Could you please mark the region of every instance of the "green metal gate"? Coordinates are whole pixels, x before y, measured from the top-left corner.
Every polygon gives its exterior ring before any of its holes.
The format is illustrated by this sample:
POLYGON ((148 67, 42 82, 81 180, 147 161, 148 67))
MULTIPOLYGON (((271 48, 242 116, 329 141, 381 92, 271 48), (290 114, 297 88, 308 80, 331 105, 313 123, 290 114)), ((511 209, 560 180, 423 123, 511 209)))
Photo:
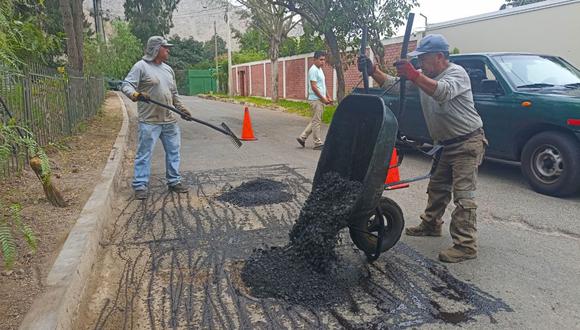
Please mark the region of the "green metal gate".
POLYGON ((216 93, 217 89, 216 80, 212 69, 207 70, 188 70, 188 79, 189 95, 196 95, 202 93, 207 93, 211 92, 216 93))

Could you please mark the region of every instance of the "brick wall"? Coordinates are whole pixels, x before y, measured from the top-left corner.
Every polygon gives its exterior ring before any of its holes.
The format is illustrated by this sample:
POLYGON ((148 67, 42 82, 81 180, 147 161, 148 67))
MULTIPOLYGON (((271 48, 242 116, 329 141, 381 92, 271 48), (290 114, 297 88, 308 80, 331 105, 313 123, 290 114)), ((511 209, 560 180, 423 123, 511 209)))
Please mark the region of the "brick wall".
MULTIPOLYGON (((305 67, 305 53, 304 57, 293 57, 289 59, 280 58, 278 64, 278 78, 279 84, 278 89, 280 98, 284 98, 284 85, 286 86, 286 99, 306 99, 306 87, 307 73, 306 68, 310 68, 313 63, 313 58, 309 56, 307 62, 307 67, 305 67), (284 84, 284 60, 285 62, 286 72, 285 76, 286 80, 284 84)), ((245 71, 245 91, 247 95, 255 96, 272 97, 271 84, 271 63, 266 62, 266 79, 264 80, 264 62, 245 65, 238 65, 238 80, 240 71, 245 71), (264 85, 266 88, 266 93, 264 96, 264 85), (251 71, 251 83, 250 80, 250 69, 251 71), (250 82, 251 84, 251 94, 250 91, 250 82)), ((345 82, 345 92, 348 94, 355 86, 362 87, 361 75, 357 68, 356 63, 352 63, 344 72, 345 82)), ((399 58, 402 45, 400 44, 393 44, 385 45, 385 63, 389 66, 399 58)), ((332 98, 335 92, 334 79, 334 70, 330 65, 326 64, 323 68, 328 93, 332 98)), ((234 90, 237 96, 243 91, 240 80, 239 86, 234 85, 234 90)), ((417 42, 413 39, 409 44, 409 52, 416 48, 417 42)), ((233 71, 235 75, 235 67, 233 71)))
POLYGON ((290 60, 286 62, 286 98, 291 99, 305 99, 305 62, 302 58, 300 59, 290 60))
POLYGON ((251 82, 252 86, 251 90, 252 92, 251 96, 264 96, 264 78, 263 80, 264 73, 263 64, 257 64, 251 66, 251 72, 252 78, 251 82))

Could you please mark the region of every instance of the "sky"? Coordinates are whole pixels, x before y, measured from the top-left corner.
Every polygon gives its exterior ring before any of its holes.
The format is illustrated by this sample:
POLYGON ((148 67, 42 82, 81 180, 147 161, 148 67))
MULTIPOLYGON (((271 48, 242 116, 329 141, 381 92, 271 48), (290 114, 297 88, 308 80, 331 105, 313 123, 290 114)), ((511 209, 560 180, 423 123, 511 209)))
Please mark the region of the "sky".
MULTIPOLYGON (((418 0, 420 6, 416 7, 411 11, 415 13, 414 30, 423 29, 425 25, 425 19, 418 14, 420 13, 427 16, 428 24, 438 23, 461 18, 492 12, 499 10, 500 6, 506 2, 503 0, 418 0)), ((403 26, 398 30, 397 35, 403 35, 405 30, 403 26)))

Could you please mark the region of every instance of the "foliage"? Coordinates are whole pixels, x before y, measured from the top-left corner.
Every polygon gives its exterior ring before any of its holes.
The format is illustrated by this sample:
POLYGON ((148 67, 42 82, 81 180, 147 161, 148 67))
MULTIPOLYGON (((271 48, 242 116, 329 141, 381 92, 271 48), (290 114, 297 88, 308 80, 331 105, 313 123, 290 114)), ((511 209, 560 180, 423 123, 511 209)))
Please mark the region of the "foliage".
POLYGON ((85 72, 90 75, 103 75, 110 78, 123 79, 132 66, 142 55, 142 48, 141 43, 137 37, 133 35, 127 23, 119 20, 112 21, 114 33, 107 44, 99 41, 95 38, 85 38, 85 50, 84 52, 85 72))
MULTIPOLYGON (((4 260, 5 267, 11 268, 16 257, 16 245, 14 241, 15 232, 19 232, 32 250, 35 251, 37 247, 37 242, 33 232, 28 225, 23 223, 20 212, 21 208, 19 204, 13 204, 7 210, 0 202, 0 251, 4 260)), ((43 170, 50 174, 50 168, 48 159, 43 149, 39 147, 29 131, 24 128, 14 125, 13 120, 5 124, 0 122, 0 163, 5 163, 15 153, 28 153, 28 155, 37 155, 41 160, 41 165, 43 170)))
POLYGON ((43 30, 43 26, 46 16, 43 11, 44 7, 42 0, 0 0, 0 63, 12 67, 16 67, 22 65, 24 61, 34 61, 44 63, 49 63, 54 55, 59 52, 62 36, 51 35, 43 30))
POLYGON ((324 37, 326 45, 329 50, 328 62, 335 67, 337 74, 337 96, 340 101, 345 96, 345 84, 344 71, 353 58, 345 60, 343 57, 349 47, 356 49, 360 47, 360 37, 363 25, 369 25, 371 39, 377 39, 378 43, 374 42, 378 47, 381 38, 392 33, 410 9, 417 4, 417 0, 335 0, 331 1, 309 0, 267 0, 271 3, 281 4, 297 14, 317 32, 324 37))
POLYGON ((502 10, 508 8, 509 6, 514 7, 516 7, 526 5, 543 1, 546 1, 544 0, 505 0, 505 4, 501 6, 500 10, 502 10))
POLYGON ((11 268, 16 258, 16 244, 14 240, 17 233, 19 233, 32 251, 35 252, 37 248, 37 240, 35 234, 29 226, 23 222, 21 214, 21 206, 18 204, 12 204, 7 210, 0 202, 0 251, 3 257, 5 267, 9 269, 11 268))
MULTIPOLYGON (((288 37, 280 44, 280 56, 284 57, 313 52, 319 50, 324 50, 326 47, 322 38, 313 31, 307 24, 303 24, 304 34, 298 37, 288 37)), ((268 41, 261 33, 251 26, 245 33, 235 32, 235 38, 237 38, 240 45, 239 59, 248 56, 253 61, 267 59, 269 46, 268 41)), ((234 60, 235 63, 245 63, 243 62, 237 62, 234 60)))
POLYGON ((175 11, 180 0, 125 0, 124 7, 125 16, 130 23, 132 32, 141 40, 142 44, 146 44, 149 37, 156 35, 164 36, 168 34, 173 26, 172 18, 175 11))
POLYGON ((411 9, 418 4, 417 0, 367 0, 354 2, 342 0, 342 8, 347 13, 347 20, 355 24, 342 32, 346 35, 351 47, 360 49, 360 43, 363 27, 368 27, 368 46, 372 49, 381 68, 385 71, 384 55, 384 47, 381 40, 392 36, 398 28, 406 23, 406 18, 411 9))
POLYGON ((204 43, 195 40, 191 37, 182 39, 178 36, 174 36, 168 41, 175 45, 171 49, 169 59, 167 63, 175 70, 185 70, 189 68, 193 65, 203 61, 204 43))

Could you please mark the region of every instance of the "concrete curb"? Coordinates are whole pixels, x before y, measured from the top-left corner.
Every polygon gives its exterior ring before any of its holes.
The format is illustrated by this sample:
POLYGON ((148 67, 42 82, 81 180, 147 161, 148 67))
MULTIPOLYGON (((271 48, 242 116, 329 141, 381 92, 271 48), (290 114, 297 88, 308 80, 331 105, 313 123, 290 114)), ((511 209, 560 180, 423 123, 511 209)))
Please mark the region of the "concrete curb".
POLYGON ((45 292, 36 298, 31 308, 26 315, 19 329, 72 329, 73 323, 78 316, 79 307, 86 293, 87 283, 97 259, 101 237, 108 220, 114 215, 112 205, 120 184, 123 160, 126 151, 129 134, 129 127, 128 112, 122 99, 117 92, 123 112, 123 123, 100 179, 82 211, 76 223, 72 229, 47 277, 46 282, 45 292))

